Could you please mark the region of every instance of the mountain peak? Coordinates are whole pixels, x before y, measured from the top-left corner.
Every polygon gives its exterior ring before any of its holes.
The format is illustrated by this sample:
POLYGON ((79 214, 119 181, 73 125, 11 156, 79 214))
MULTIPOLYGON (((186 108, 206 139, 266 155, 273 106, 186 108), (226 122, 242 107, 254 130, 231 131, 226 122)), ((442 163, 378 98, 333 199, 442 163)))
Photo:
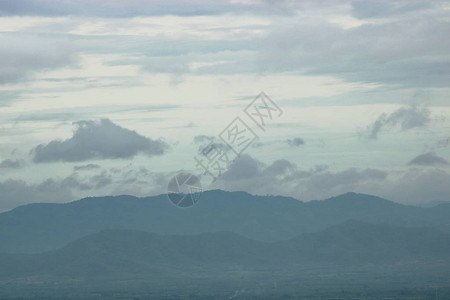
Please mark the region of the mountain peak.
POLYGON ((317 200, 320 202, 329 202, 350 203, 356 204, 359 203, 370 203, 368 202, 377 203, 381 203, 393 205, 402 205, 386 199, 372 195, 362 193, 348 192, 347 193, 339 195, 323 200, 317 200))

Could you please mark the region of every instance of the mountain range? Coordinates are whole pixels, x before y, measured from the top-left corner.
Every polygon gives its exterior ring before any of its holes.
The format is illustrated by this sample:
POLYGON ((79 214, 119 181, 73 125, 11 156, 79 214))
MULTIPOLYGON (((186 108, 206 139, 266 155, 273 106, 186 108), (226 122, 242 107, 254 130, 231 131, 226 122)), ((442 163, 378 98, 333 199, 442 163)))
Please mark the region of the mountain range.
POLYGON ((292 198, 277 196, 256 196, 241 192, 213 191, 204 192, 199 203, 191 208, 180 209, 172 205, 165 195, 141 198, 131 196, 93 197, 63 204, 41 203, 25 205, 0 214, 0 299, 245 299, 384 299, 448 299, 450 295, 450 205, 446 203, 427 208, 403 205, 370 195, 349 193, 321 201, 302 202, 292 198))
POLYGON ((35 253, 56 250, 77 239, 108 229, 122 229, 143 231, 166 235, 188 235, 219 232, 231 232, 257 241, 272 242, 292 239, 302 234, 316 232, 342 223, 349 220, 406 227, 427 227, 450 232, 450 203, 427 208, 403 205, 377 197, 363 194, 349 193, 325 200, 304 202, 289 197, 273 196, 257 196, 242 192, 227 192, 219 190, 204 191, 198 204, 190 208, 182 209, 173 206, 165 195, 142 198, 130 196, 92 197, 64 204, 46 203, 28 204, 0 214, 0 253, 35 253))
POLYGON ((32 276, 65 276, 76 278, 101 278, 115 276, 129 276, 158 274, 167 276, 179 274, 179 269, 190 270, 197 268, 212 268, 225 271, 234 266, 246 267, 250 269, 261 268, 278 268, 287 266, 302 269, 305 265, 320 264, 347 265, 401 263, 439 261, 450 262, 450 234, 429 228, 407 228, 388 225, 377 225, 356 221, 349 221, 315 233, 306 233, 292 239, 278 242, 264 242, 252 240, 233 233, 226 232, 206 233, 195 235, 165 235, 133 230, 106 230, 80 238, 57 250, 36 254, 0 254, 0 278, 5 277, 10 278, 32 276))

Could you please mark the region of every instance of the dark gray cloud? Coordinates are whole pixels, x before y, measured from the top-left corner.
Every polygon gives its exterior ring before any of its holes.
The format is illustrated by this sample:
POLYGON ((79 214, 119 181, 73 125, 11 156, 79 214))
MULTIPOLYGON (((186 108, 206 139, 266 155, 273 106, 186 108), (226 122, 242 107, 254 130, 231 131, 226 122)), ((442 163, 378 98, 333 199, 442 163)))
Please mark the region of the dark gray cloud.
MULTIPOLYGON (((378 83, 407 87, 446 87, 450 77, 450 61, 447 54, 450 50, 450 45, 445 37, 450 29, 450 23, 448 19, 448 12, 436 3, 432 3, 433 9, 419 8, 408 14, 387 16, 382 22, 371 23, 351 28, 343 28, 316 18, 299 18, 295 24, 282 24, 273 27, 268 37, 261 41, 260 59, 258 63, 261 72, 273 72, 301 70, 308 75, 331 75, 348 81, 378 83)), ((393 8, 406 1, 382 1, 384 6, 393 8)))
POLYGON ((41 202, 49 202, 60 203, 75 200, 87 196, 98 196, 123 194, 127 194, 139 196, 145 196, 165 193, 169 179, 175 174, 171 173, 159 173, 150 171, 144 167, 134 166, 130 163, 119 168, 111 168, 107 170, 103 170, 93 173, 79 172, 75 172, 65 177, 61 177, 49 178, 40 183, 31 183, 24 180, 8 179, 4 181, 0 181, 0 211, 8 210, 23 204, 41 202))
POLYGON ((449 138, 438 140, 436 143, 436 147, 440 148, 444 148, 449 146, 450 144, 450 137, 447 137, 449 138))
POLYGON ((25 166, 25 164, 24 160, 20 159, 6 159, 0 162, 0 168, 4 168, 17 169, 21 168, 25 166))
POLYGON ((230 151, 230 147, 224 143, 219 141, 217 137, 213 136, 203 135, 197 135, 199 136, 195 136, 193 140, 195 144, 199 144, 198 150, 198 154, 208 156, 209 153, 217 153, 215 152, 210 152, 213 151, 220 151, 221 153, 230 151))
POLYGON ((0 211, 8 210, 23 204, 32 203, 49 202, 60 203, 74 200, 79 197, 74 194, 84 193, 91 196, 97 195, 104 188, 110 187, 114 181, 112 173, 105 171, 101 172, 90 176, 80 176, 78 172, 73 173, 66 177, 62 178, 49 178, 38 184, 29 183, 23 180, 9 179, 0 183, 0 211))
POLYGON ((167 185, 169 181, 177 172, 170 172, 166 173, 158 172, 154 172, 142 166, 134 166, 130 164, 122 168, 113 168, 107 171, 114 179, 113 184, 108 187, 112 189, 112 194, 129 194, 139 196, 145 196, 167 193, 167 185))
POLYGON ((173 174, 161 173, 152 172, 144 167, 137 167, 130 164, 119 168, 112 168, 108 170, 102 170, 95 173, 75 172, 63 178, 57 177, 53 178, 49 178, 40 183, 32 183, 22 180, 8 179, 0 183, 0 211, 8 210, 23 204, 41 202, 49 202, 60 203, 74 200, 87 196, 103 196, 109 194, 127 194, 139 196, 145 196, 159 194, 166 192, 167 183, 173 174))
POLYGON ((437 155, 437 154, 433 152, 430 152, 419 155, 411 160, 408 164, 409 165, 429 166, 440 165, 447 165, 449 164, 447 160, 437 155))
POLYGON ((96 164, 88 164, 84 165, 74 166, 74 171, 78 171, 93 170, 100 169, 101 167, 100 165, 96 164))
POLYGON ((432 8, 433 4, 429 1, 391 1, 393 2, 385 1, 354 1, 352 3, 353 15, 358 18, 362 19, 369 18, 385 18, 390 16, 399 15, 410 12, 432 8))
POLYGON ((372 168, 349 168, 337 171, 330 170, 327 165, 321 165, 308 169, 301 169, 295 164, 287 160, 278 160, 268 165, 248 155, 241 155, 223 176, 219 177, 212 187, 227 190, 241 190, 256 194, 270 194, 291 196, 305 201, 323 199, 348 192, 365 193, 375 195, 406 204, 421 204, 431 201, 442 201, 447 200, 450 193, 450 174, 441 169, 431 168, 409 168, 402 170, 387 170, 372 168))
POLYGON ((28 78, 38 72, 62 67, 72 65, 77 62, 78 56, 74 46, 66 41, 34 36, 13 36, 0 33, 0 44, 8 46, 0 46, 0 84, 14 83, 28 78))
POLYGON ((72 201, 74 198, 71 192, 67 187, 63 187, 60 183, 52 179, 49 179, 37 185, 30 184, 20 180, 9 179, 3 182, 0 182, 0 211, 4 211, 12 209, 20 205, 32 202, 36 203, 45 202, 54 202, 58 203, 72 201))
POLYGON ((191 1, 190 5, 183 5, 180 3, 175 3, 171 4, 163 1, 151 1, 150 3, 141 1, 117 1, 113 2, 101 0, 87 1, 76 1, 72 0, 60 2, 56 2, 49 0, 34 0, 12 1, 2 0, 0 3, 0 13, 3 15, 29 15, 56 16, 75 15, 90 16, 113 17, 124 17, 148 15, 178 14, 183 15, 193 15, 214 14, 220 12, 220 5, 214 5, 210 6, 206 5, 204 1, 191 1))
POLYGON ((263 174, 271 176, 275 176, 287 174, 293 174, 296 170, 297 169, 296 165, 289 161, 285 159, 280 159, 282 160, 277 160, 275 161, 270 165, 264 169, 263 174))
MULTIPOLYGON (((195 45, 189 42, 177 45, 172 42, 162 41, 171 50, 165 52, 158 48, 149 51, 144 56, 118 61, 118 64, 138 64, 144 71, 154 73, 172 73, 177 79, 184 74, 216 74, 302 72, 307 75, 331 75, 348 81, 357 82, 380 83, 392 85, 412 87, 445 87, 450 77, 450 62, 447 54, 450 50, 450 46, 444 37, 450 29, 447 12, 434 3, 430 8, 420 6, 411 10, 411 14, 391 14, 383 22, 367 24, 352 28, 344 28, 320 18, 300 18, 271 26, 260 26, 262 31, 268 30, 263 36, 229 42, 219 41, 195 41, 195 45), (204 66, 192 69, 192 62, 207 62, 204 66)), ((297 6, 302 9, 317 9, 312 1, 307 1, 297 6)), ((386 10, 390 7, 394 10, 402 1, 385 2, 386 10)), ((287 7, 284 5, 271 5, 267 2, 266 7, 287 7)), ((325 14, 330 12, 323 8, 325 14)))
POLYGON ((225 172, 223 174, 220 178, 226 181, 232 181, 246 179, 253 178, 261 173, 264 166, 262 163, 256 160, 249 155, 243 154, 238 157, 233 164, 230 165, 229 169, 225 172))
POLYGON ((287 139, 286 142, 289 146, 296 147, 300 146, 305 144, 305 141, 301 138, 294 138, 292 139, 287 139))
POLYGON ((267 165, 257 160, 249 155, 241 155, 220 178, 219 177, 214 186, 228 190, 242 190, 257 194, 279 194, 292 196, 304 200, 319 199, 350 191, 357 191, 367 185, 372 186, 387 179, 388 173, 382 170, 367 168, 368 169, 352 168, 337 172, 330 171, 327 166, 322 165, 306 170, 302 170, 295 164, 285 159, 277 160, 272 163, 267 165))
MULTIPOLYGON (((121 37, 127 47, 118 50, 140 54, 135 56, 131 55, 116 60, 111 64, 138 65, 146 72, 157 73, 172 73, 175 83, 182 79, 182 74, 216 74, 302 72, 308 75, 332 75, 348 81, 378 83, 416 87, 439 87, 446 86, 450 76, 448 55, 450 47, 445 38, 450 27, 448 12, 437 3, 407 4, 402 1, 384 1, 379 4, 368 2, 354 4, 354 13, 365 19, 370 11, 375 15, 384 16, 383 22, 372 23, 353 28, 343 28, 326 20, 327 14, 333 15, 334 10, 339 11, 343 7, 334 1, 326 1, 330 7, 318 5, 315 1, 262 1, 252 4, 223 2, 213 4, 202 1, 177 2, 149 1, 133 1, 121 2, 91 1, 88 11, 82 1, 66 1, 56 4, 52 1, 36 1, 28 0, 19 5, 11 1, 3 4, 3 14, 61 15, 91 15, 103 17, 113 16, 158 15, 196 15, 232 13, 237 14, 242 13, 272 15, 300 12, 303 16, 276 24, 256 26, 263 31, 267 30, 268 34, 236 40, 208 40, 186 39, 181 43, 177 40, 161 38, 157 40, 147 39, 137 42, 135 38, 121 37), (324 18, 303 17, 310 9, 312 13, 323 12, 324 18), (191 68, 193 62, 207 62, 202 66, 191 68)), ((77 41, 80 45, 94 51, 110 52, 116 45, 116 37, 102 37, 102 41, 86 40, 77 41)), ((239 30, 247 28, 243 24, 239 30)), ((251 29, 257 25, 248 25, 251 29)))
POLYGON ((71 189, 86 190, 91 190, 100 189, 109 185, 113 183, 113 178, 108 172, 104 171, 92 176, 85 176, 81 178, 78 173, 74 173, 64 178, 61 182, 62 187, 66 187, 71 189))
POLYGON ((215 15, 229 13, 254 13, 265 14, 269 13, 274 14, 291 14, 293 9, 299 5, 294 1, 273 1, 267 0, 251 3, 243 3, 227 1, 217 1, 213 2, 204 0, 176 1, 166 1, 162 0, 142 1, 137 0, 121 1, 93 0, 89 1, 83 0, 52 1, 50 0, 26 0, 16 1, 0 0, 0 15, 17 15, 64 16, 68 15, 89 16, 112 17, 126 17, 143 16, 166 15, 194 16, 209 15, 215 15))
POLYGON ((211 142, 217 138, 215 136, 199 135, 197 136, 195 136, 193 140, 195 144, 202 144, 211 142))
MULTIPOLYGON (((135 38, 121 37, 127 46, 126 51, 141 54, 135 57, 130 55, 117 64, 135 64, 148 72, 173 74, 176 82, 180 80, 182 74, 214 74, 302 72, 308 75, 332 75, 348 81, 379 83, 416 87, 439 87, 446 86, 450 76, 448 55, 450 47, 445 38, 450 28, 448 13, 438 2, 421 2, 407 3, 403 1, 358 1, 353 3, 353 14, 359 18, 384 17, 383 22, 372 23, 353 28, 343 28, 326 20, 326 16, 342 9, 342 4, 327 0, 325 5, 313 1, 263 1, 235 3, 229 2, 212 3, 202 0, 184 2, 150 1, 91 1, 88 6, 84 1, 72 1, 57 2, 46 0, 2 1, 0 3, 0 13, 4 15, 79 15, 105 17, 126 17, 148 15, 214 15, 227 13, 234 14, 273 15, 311 12, 313 14, 322 11, 325 18, 300 17, 269 26, 261 25, 260 29, 269 31, 267 35, 233 41, 229 40, 203 41, 188 39, 181 43, 177 40, 150 39, 137 43, 135 38), (207 62, 204 66, 191 69, 192 62, 207 62)), ((27 63, 19 72, 7 71, 4 80, 18 80, 45 66, 60 65, 66 59, 49 58, 44 55, 37 65, 27 63)), ((78 40, 78 44, 91 50, 109 52, 116 46, 116 37, 102 37, 102 41, 78 40)), ((68 51, 51 51, 64 56, 68 51)))
POLYGON ((169 146, 163 140, 153 140, 138 134, 137 132, 127 129, 115 124, 108 119, 103 119, 99 122, 91 121, 80 121, 75 123, 76 129, 71 138, 64 140, 54 140, 47 144, 43 144, 39 145, 33 149, 34 158, 34 162, 41 163, 41 162, 64 161, 70 162, 83 161, 94 159, 110 159, 131 158, 139 153, 145 154, 149 156, 160 155, 164 154, 169 146))
POLYGON ((427 108, 420 108, 416 106, 410 106, 406 107, 402 107, 389 114, 384 113, 379 116, 374 123, 368 126, 365 131, 361 135, 362 137, 370 139, 377 139, 380 132, 384 129, 390 129, 396 127, 400 127, 401 130, 405 131, 416 128, 424 127, 432 120, 430 110, 427 108))

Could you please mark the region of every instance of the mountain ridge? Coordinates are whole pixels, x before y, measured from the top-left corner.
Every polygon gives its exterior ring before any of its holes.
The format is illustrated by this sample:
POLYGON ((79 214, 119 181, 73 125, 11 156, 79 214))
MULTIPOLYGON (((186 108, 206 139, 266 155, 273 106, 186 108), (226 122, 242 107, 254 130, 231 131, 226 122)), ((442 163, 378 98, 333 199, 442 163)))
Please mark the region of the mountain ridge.
POLYGON ((57 249, 71 241, 86 235, 105 229, 127 229, 140 230, 165 234, 197 234, 207 232, 230 231, 255 240, 268 241, 286 240, 307 232, 315 232, 351 219, 376 223, 383 223, 401 226, 429 226, 450 232, 450 206, 426 208, 407 206, 377 197, 363 194, 349 193, 325 200, 306 202, 302 202, 293 198, 280 196, 256 196, 243 192, 227 192, 218 190, 204 192, 198 204, 188 209, 179 209, 171 204, 165 195, 141 198, 126 195, 102 197, 90 197, 63 204, 29 204, 0 214, 0 253, 34 253, 57 249))
POLYGON ((162 273, 168 275, 182 268, 188 270, 195 268, 214 268, 226 270, 231 267, 260 268, 278 269, 286 267, 295 269, 312 264, 355 265, 405 263, 412 263, 442 260, 450 263, 450 234, 430 228, 411 228, 367 223, 359 221, 351 220, 315 233, 305 233, 290 240, 275 242, 263 242, 249 239, 234 233, 228 232, 205 233, 196 235, 164 235, 134 230, 114 229, 104 230, 78 239, 57 250, 36 254, 0 254, 0 277, 43 276, 95 277, 131 274, 149 274, 162 273))

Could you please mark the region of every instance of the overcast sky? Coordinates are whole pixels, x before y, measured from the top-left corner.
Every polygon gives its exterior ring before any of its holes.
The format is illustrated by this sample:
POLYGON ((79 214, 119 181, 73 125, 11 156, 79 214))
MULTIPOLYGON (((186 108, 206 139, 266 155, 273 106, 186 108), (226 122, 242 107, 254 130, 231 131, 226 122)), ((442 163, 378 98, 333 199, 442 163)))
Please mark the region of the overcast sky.
POLYGON ((325 198, 350 191, 373 194, 398 202, 412 204, 450 200, 450 1, 282 1, 260 0, 202 1, 105 1, 0 0, 0 212, 28 202, 65 202, 87 196, 127 194, 142 196, 164 193, 171 177, 179 171, 199 172, 194 157, 209 142, 224 146, 218 135, 238 116, 258 137, 214 183, 202 176, 204 189, 244 190, 254 194, 280 194, 306 201, 325 198), (262 130, 242 112, 262 90, 282 109, 262 130))

